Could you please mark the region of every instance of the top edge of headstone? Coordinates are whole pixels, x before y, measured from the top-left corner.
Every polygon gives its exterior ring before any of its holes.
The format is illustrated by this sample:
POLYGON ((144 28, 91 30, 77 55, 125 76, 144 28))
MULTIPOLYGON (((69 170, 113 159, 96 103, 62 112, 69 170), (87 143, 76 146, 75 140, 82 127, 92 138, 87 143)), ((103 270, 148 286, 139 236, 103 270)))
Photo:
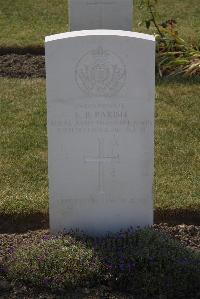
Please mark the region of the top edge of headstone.
POLYGON ((146 40, 155 41, 155 37, 152 35, 141 33, 128 31, 116 30, 107 30, 102 29, 100 30, 85 30, 69 32, 62 33, 48 36, 45 37, 45 43, 62 39, 72 38, 75 37, 94 36, 112 36, 131 37, 146 40))

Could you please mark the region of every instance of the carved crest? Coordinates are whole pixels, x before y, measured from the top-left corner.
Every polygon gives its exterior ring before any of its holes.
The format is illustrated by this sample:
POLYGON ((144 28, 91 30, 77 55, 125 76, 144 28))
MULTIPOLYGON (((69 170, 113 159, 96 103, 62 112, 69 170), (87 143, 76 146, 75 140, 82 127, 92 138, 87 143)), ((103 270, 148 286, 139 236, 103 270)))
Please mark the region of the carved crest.
POLYGON ((124 64, 121 58, 114 53, 108 50, 105 50, 101 47, 90 51, 83 56, 78 62, 76 66, 75 77, 76 75, 76 81, 80 89, 86 94, 92 96, 103 96, 110 97, 116 95, 121 89, 124 86, 126 77, 126 69, 124 64))

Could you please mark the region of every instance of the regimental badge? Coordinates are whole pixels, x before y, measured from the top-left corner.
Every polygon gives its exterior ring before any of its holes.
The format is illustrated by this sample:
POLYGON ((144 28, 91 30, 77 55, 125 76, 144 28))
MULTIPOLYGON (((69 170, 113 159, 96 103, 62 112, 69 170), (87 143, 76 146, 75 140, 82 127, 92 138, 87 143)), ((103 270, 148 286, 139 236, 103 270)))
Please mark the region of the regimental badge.
POLYGON ((85 55, 81 57, 76 66, 75 75, 76 81, 80 89, 86 94, 90 96, 95 96, 110 97, 115 95, 121 90, 125 83, 126 79, 126 70, 125 65, 120 57, 111 51, 105 50, 101 47, 98 47, 97 49, 89 51, 85 55))

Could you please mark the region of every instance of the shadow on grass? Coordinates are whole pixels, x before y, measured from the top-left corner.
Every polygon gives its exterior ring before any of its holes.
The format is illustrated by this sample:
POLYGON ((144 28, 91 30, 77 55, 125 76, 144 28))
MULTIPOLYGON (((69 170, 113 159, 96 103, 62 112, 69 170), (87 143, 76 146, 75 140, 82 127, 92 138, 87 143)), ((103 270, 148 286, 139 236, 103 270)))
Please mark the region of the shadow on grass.
POLYGON ((199 210, 185 209, 159 209, 159 208, 154 211, 154 221, 156 224, 161 223, 165 223, 178 225, 179 224, 196 225, 200 225, 200 208, 199 210))
POLYGON ((43 55, 45 54, 45 50, 43 46, 41 46, 37 45, 39 46, 35 46, 19 47, 0 47, 0 55, 15 54, 23 55, 27 54, 38 55, 43 55))
MULTIPOLYGON (((40 213, 36 213, 29 215, 0 215, 0 233, 24 233, 30 230, 49 229, 49 218, 48 214, 40 213)), ((162 223, 166 223, 174 225, 182 224, 193 225, 200 225, 200 210, 178 209, 171 209, 167 210, 157 209, 154 212, 154 224, 162 223)))
POLYGON ((169 84, 174 84, 189 85, 193 85, 200 84, 200 76, 186 77, 179 75, 180 76, 176 75, 178 76, 165 77, 161 78, 157 76, 156 81, 156 85, 161 86, 169 84))
POLYGON ((30 230, 48 229, 49 227, 49 218, 48 214, 40 213, 34 213, 36 214, 26 215, 1 215, 0 213, 0 233, 24 233, 30 230))

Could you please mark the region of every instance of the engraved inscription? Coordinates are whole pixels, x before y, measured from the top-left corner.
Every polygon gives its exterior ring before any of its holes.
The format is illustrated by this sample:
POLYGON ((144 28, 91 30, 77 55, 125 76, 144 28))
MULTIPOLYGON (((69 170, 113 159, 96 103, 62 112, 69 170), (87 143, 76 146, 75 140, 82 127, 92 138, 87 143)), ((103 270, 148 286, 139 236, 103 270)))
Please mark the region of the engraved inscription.
MULTIPOLYGON (((82 118, 82 114, 75 113, 73 119, 55 119, 50 121, 50 126, 55 128, 58 132, 67 133, 73 133, 71 134, 78 133, 120 133, 124 132, 132 134, 139 132, 143 134, 147 134, 151 132, 153 126, 152 121, 148 120, 133 120, 117 118, 111 119, 90 119, 82 118)), ((87 118, 89 115, 87 113, 87 118)), ((92 113, 91 116, 92 118, 92 113)))
POLYGON ((85 4, 90 5, 103 5, 101 6, 107 5, 111 5, 115 4, 115 1, 89 1, 85 4))
POLYGON ((97 49, 89 51, 85 55, 81 57, 76 66, 75 73, 75 77, 77 84, 82 91, 86 94, 90 96, 99 96, 110 97, 116 95, 121 89, 124 85, 126 80, 126 69, 125 65, 120 57, 114 53, 108 50, 104 50, 102 47, 98 47, 97 49))

